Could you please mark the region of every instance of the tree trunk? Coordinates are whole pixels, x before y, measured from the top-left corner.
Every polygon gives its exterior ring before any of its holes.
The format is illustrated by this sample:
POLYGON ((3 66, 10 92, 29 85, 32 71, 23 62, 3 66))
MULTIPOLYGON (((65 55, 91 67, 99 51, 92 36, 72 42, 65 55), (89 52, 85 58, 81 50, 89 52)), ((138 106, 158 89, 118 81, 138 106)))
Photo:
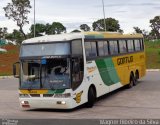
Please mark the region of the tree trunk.
POLYGON ((23 30, 21 26, 20 27, 20 31, 24 37, 24 39, 27 39, 27 37, 23 30))

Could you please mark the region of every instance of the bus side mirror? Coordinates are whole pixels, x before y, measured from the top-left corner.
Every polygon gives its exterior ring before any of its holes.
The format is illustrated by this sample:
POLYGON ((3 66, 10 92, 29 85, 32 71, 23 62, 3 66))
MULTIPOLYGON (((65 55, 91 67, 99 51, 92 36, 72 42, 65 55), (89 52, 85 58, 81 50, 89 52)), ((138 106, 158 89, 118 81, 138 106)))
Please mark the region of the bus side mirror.
POLYGON ((13 64, 13 75, 15 78, 19 78, 20 76, 19 77, 20 71, 19 73, 20 69, 20 64, 21 63, 17 62, 13 64))

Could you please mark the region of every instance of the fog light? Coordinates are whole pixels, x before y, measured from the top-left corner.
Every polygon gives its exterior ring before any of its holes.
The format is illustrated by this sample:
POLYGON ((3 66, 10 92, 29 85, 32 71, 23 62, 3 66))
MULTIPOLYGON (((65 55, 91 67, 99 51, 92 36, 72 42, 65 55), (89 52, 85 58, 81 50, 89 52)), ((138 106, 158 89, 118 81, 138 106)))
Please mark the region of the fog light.
POLYGON ((65 105, 67 103, 64 101, 57 101, 57 104, 60 104, 65 105))

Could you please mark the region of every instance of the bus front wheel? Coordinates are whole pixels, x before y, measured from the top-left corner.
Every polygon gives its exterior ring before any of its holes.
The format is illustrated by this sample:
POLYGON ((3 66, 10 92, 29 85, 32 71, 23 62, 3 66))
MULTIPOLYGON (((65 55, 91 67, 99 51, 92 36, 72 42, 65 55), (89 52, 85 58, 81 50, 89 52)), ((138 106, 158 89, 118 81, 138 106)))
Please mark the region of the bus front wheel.
POLYGON ((89 89, 88 94, 88 102, 86 104, 87 109, 88 108, 92 108, 96 99, 96 93, 94 87, 91 86, 89 89))

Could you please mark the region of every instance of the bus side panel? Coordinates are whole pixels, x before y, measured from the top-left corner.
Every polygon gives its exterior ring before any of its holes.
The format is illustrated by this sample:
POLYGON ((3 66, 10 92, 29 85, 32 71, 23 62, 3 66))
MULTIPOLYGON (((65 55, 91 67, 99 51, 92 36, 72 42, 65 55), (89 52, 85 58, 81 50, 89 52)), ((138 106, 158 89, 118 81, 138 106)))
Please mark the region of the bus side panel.
MULTIPOLYGON (((107 93, 109 93, 109 86, 104 84, 104 83, 101 77, 101 74, 98 69, 97 65, 95 61, 91 61, 91 63, 89 63, 86 65, 87 73, 87 80, 85 81, 89 82, 89 85, 94 84, 96 88, 97 97, 98 97, 107 93)), ((103 63, 101 64, 102 66, 103 68, 103 63)), ((103 74, 103 71, 102 72, 103 74)))
POLYGON ((117 57, 114 57, 113 60, 115 66, 119 77, 120 79, 120 83, 121 81, 122 85, 125 85, 129 83, 130 81, 130 73, 133 72, 135 76, 135 74, 137 70, 139 74, 139 78, 143 77, 145 74, 145 54, 144 52, 140 52, 140 53, 131 54, 117 57))
POLYGON ((120 83, 120 79, 118 75, 112 59, 111 57, 107 57, 109 58, 101 59, 97 59, 96 62, 99 72, 100 75, 103 82, 103 86, 109 86, 109 91, 112 91, 117 89, 118 88, 122 87, 122 84, 120 83))

